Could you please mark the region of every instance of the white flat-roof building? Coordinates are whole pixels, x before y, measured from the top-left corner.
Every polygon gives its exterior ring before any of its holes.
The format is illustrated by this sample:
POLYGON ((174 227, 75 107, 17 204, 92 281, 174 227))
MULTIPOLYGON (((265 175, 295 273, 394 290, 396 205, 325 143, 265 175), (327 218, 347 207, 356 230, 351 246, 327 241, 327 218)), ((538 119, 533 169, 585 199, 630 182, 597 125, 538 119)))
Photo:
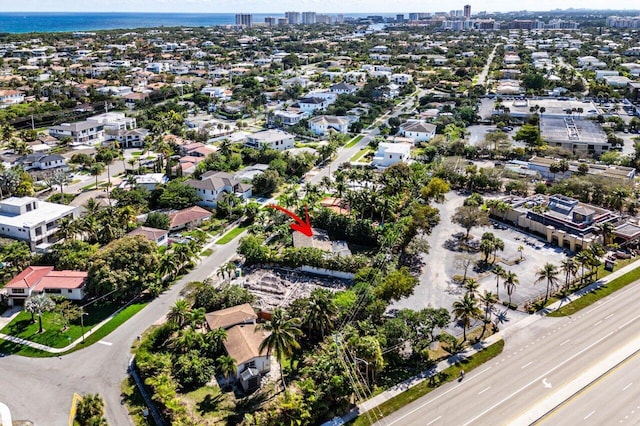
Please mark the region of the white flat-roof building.
POLYGON ((27 242, 32 250, 44 250, 50 245, 58 241, 57 234, 60 219, 67 217, 75 219, 78 215, 78 207, 64 205, 42 201, 32 197, 11 197, 0 202, 0 235, 14 239, 27 242))
POLYGON ((411 144, 405 143, 390 143, 382 142, 378 145, 378 149, 373 158, 372 165, 378 168, 386 168, 398 163, 407 162, 410 157, 411 144))
POLYGON ((71 138, 70 146, 85 145, 94 145, 103 141, 104 137, 104 125, 96 122, 86 121, 74 123, 64 123, 59 125, 53 126, 49 128, 49 135, 59 139, 67 137, 71 138))
POLYGON ((136 128, 136 119, 133 117, 126 117, 124 113, 116 112, 109 112, 97 115, 87 118, 87 121, 95 123, 102 125, 105 130, 130 130, 136 128))
POLYGON ((286 132, 279 130, 267 130, 248 135, 247 138, 246 145, 253 148, 260 149, 264 147, 277 150, 286 150, 294 147, 294 136, 286 132))

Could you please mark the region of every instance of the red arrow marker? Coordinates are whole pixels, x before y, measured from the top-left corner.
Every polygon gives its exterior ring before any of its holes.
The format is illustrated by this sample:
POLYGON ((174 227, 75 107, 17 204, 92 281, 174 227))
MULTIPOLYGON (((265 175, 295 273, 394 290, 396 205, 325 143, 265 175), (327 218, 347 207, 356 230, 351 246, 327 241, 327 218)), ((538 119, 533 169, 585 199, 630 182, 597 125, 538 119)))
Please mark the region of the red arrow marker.
POLYGON ((309 237, 313 237, 313 231, 310 223, 310 219, 308 213, 306 205, 305 210, 306 221, 304 221, 298 216, 294 213, 284 208, 274 204, 265 206, 267 207, 276 209, 286 214, 295 220, 298 223, 292 223, 290 226, 292 230, 300 232, 305 235, 309 237))

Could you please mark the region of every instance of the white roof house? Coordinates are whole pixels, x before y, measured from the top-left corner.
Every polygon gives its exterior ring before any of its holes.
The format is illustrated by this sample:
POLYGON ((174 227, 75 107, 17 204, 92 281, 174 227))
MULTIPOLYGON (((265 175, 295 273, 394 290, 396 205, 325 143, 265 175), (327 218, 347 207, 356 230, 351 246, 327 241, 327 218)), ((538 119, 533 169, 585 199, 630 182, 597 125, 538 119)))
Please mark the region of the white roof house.
POLYGON ((65 217, 76 218, 78 214, 78 207, 64 205, 42 201, 32 197, 11 197, 0 201, 0 235, 14 239, 27 242, 32 250, 43 249, 57 240, 55 236, 59 228, 59 220, 65 217))
POLYGON ((373 158, 372 165, 378 168, 386 168, 401 162, 408 162, 410 156, 411 144, 405 143, 391 143, 381 142, 378 147, 378 149, 373 158))
POLYGON ((324 135, 331 129, 343 134, 348 132, 349 127, 350 123, 348 119, 344 117, 325 115, 322 115, 313 117, 308 120, 308 125, 311 131, 318 135, 324 135))
POLYGON ((294 147, 294 137, 292 134, 279 130, 275 130, 271 129, 247 135, 247 140, 245 144, 250 147, 258 149, 265 147, 278 150, 286 150, 294 147))
POLYGON ((427 123, 423 120, 408 120, 408 121, 400 125, 400 134, 405 137, 412 138, 416 142, 429 141, 435 136, 436 132, 436 126, 432 124, 427 123))

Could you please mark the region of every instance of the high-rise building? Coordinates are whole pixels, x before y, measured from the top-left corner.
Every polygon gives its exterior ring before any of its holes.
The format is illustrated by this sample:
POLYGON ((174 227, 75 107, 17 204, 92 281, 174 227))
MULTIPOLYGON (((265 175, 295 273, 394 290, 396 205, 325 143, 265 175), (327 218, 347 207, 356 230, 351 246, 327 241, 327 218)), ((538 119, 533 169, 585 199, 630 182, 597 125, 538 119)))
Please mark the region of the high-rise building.
POLYGON ((300 12, 287 12, 286 11, 285 16, 287 19, 289 24, 293 25, 297 25, 300 24, 300 12))
POLYGON ((302 12, 302 24, 315 24, 316 22, 316 12, 302 12))
POLYGON ((404 14, 397 14, 395 19, 397 23, 403 23, 405 18, 404 19, 404 14))
POLYGON ((284 26, 289 24, 287 23, 289 23, 287 18, 278 18, 278 26, 284 26))
POLYGON ((271 16, 269 17, 265 17, 264 20, 265 23, 270 26, 275 26, 277 21, 275 17, 271 17, 271 16))
POLYGON ((471 15, 471 6, 469 5, 465 5, 464 8, 464 16, 466 19, 470 19, 471 15))
POLYGON ((252 25, 252 20, 253 18, 251 14, 236 14, 236 25, 238 26, 251 27, 252 25))
POLYGON ((419 13, 409 13, 409 20, 412 21, 417 21, 419 18, 419 13))

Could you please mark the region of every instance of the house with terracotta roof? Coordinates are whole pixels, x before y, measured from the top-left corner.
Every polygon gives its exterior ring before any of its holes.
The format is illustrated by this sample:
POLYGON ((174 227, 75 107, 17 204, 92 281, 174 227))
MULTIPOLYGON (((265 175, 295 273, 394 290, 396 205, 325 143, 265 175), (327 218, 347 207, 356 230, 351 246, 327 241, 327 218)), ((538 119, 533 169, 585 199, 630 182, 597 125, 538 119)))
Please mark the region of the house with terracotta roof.
POLYGON ((127 234, 127 236, 132 236, 141 235, 147 239, 147 240, 155 242, 159 246, 166 246, 168 242, 168 232, 167 230, 150 227, 142 226, 132 231, 127 234))
POLYGON ((198 206, 194 206, 182 210, 170 212, 169 214, 170 222, 170 226, 169 231, 171 232, 185 229, 190 229, 199 226, 202 222, 211 218, 212 214, 210 211, 198 206))
POLYGON ((23 305, 25 300, 31 296, 39 294, 46 294, 64 297, 71 300, 82 300, 84 297, 84 289, 88 276, 88 272, 65 270, 57 271, 51 266, 29 266, 4 286, 3 291, 8 299, 10 306, 16 306, 23 305))
POLYGON ((227 331, 227 337, 224 344, 227 354, 235 360, 237 366, 236 381, 244 391, 250 391, 259 387, 262 376, 270 371, 270 358, 266 350, 260 350, 260 346, 268 334, 257 327, 256 322, 258 316, 250 304, 247 303, 208 313, 205 316, 209 330, 221 328, 227 331))

